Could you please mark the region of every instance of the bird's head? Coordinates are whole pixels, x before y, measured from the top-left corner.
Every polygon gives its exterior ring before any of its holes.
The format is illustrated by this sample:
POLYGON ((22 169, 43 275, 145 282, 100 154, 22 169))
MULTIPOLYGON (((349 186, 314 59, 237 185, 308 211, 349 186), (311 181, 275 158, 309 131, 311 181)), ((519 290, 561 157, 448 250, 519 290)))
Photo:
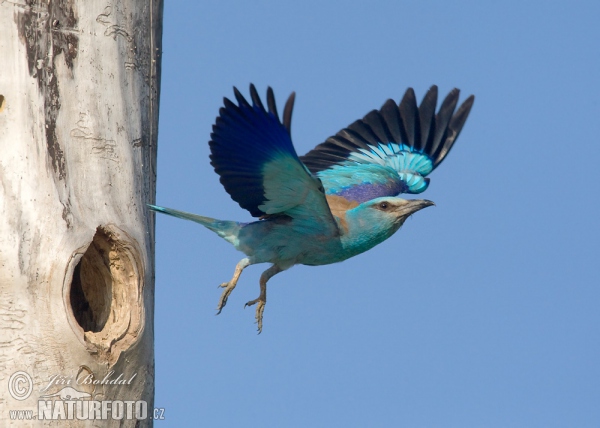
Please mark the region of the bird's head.
POLYGON ((363 203, 363 213, 382 223, 400 227, 406 219, 416 212, 426 207, 434 205, 432 201, 421 199, 408 200, 396 197, 380 197, 363 203))
POLYGON ((407 200, 396 197, 381 197, 364 202, 347 213, 348 220, 360 229, 367 231, 378 232, 387 235, 384 239, 395 233, 402 225, 409 216, 418 211, 429 206, 434 205, 432 201, 421 199, 407 200))

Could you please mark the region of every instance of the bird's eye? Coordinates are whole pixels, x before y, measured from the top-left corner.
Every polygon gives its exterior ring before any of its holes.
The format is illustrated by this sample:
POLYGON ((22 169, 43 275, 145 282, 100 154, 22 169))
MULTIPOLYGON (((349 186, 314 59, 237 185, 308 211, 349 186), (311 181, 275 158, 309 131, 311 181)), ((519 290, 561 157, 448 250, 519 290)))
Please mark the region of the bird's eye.
POLYGON ((389 204, 386 202, 382 202, 379 204, 379 208, 382 210, 387 210, 389 208, 389 204))

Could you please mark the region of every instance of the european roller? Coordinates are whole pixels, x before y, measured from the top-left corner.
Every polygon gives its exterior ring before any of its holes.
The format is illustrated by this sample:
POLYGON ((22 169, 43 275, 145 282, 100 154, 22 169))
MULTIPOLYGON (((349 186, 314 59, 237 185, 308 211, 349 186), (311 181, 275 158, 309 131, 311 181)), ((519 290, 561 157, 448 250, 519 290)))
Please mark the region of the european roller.
POLYGON ((474 96, 468 97, 456 111, 460 90, 454 89, 446 96, 436 114, 438 88, 432 85, 418 107, 413 89, 409 88, 398 105, 389 98, 379 110, 373 110, 303 156, 298 157, 291 139, 291 119, 295 93, 291 94, 286 103, 280 121, 272 89, 268 87, 265 107, 254 86, 250 85, 251 104, 234 88, 237 104, 226 98, 214 125, 210 143, 211 162, 225 189, 236 202, 259 220, 248 223, 219 220, 168 208, 150 205, 152 210, 199 223, 217 234, 246 255, 236 266, 232 279, 220 285, 223 289, 217 308, 218 314, 224 308, 244 269, 252 264, 271 263, 260 277, 260 295, 245 306, 257 305, 255 315, 259 334, 263 326, 263 314, 267 298, 267 283, 273 276, 297 264, 316 266, 340 262, 369 250, 392 236, 412 214, 434 203, 424 199, 405 200, 396 196, 403 193, 420 194, 430 185, 428 176, 445 158, 454 144, 468 116, 474 101, 474 96))

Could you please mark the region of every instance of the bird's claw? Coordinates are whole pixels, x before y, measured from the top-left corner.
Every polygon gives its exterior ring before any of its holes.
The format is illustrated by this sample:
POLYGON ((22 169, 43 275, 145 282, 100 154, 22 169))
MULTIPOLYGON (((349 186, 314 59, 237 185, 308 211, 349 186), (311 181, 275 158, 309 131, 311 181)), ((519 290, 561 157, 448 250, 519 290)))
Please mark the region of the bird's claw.
POLYGON ((219 300, 219 302, 217 308, 217 315, 221 313, 222 309, 226 306, 227 300, 229 296, 235 287, 237 283, 225 282, 227 283, 223 283, 218 287, 225 288, 219 300))
POLYGON ((261 297, 258 298, 253 300, 246 303, 244 307, 248 306, 252 306, 256 304, 257 304, 255 316, 256 321, 257 325, 258 334, 262 333, 262 324, 263 314, 266 303, 265 299, 261 297))

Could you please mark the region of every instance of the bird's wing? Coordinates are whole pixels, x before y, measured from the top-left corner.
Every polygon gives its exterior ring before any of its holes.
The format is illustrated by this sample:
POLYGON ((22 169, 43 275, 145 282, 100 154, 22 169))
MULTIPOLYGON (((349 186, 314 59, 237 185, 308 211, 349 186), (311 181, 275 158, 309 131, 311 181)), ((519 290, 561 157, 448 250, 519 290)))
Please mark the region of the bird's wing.
POLYGON ((292 144, 290 133, 291 115, 295 94, 289 97, 284 110, 283 123, 280 122, 272 89, 268 87, 267 96, 268 111, 265 109, 254 86, 250 84, 251 106, 235 87, 234 90, 238 105, 226 98, 214 125, 210 143, 211 155, 211 163, 220 177, 220 181, 232 198, 255 217, 283 214, 295 218, 302 218, 312 221, 326 233, 337 234, 337 227, 326 200, 323 187, 319 179, 312 174, 299 159, 292 144))
POLYGON ((424 178, 439 165, 453 146, 468 116, 474 101, 474 96, 468 97, 455 113, 460 91, 454 88, 443 101, 439 111, 435 113, 438 91, 436 86, 432 86, 418 108, 413 88, 408 89, 399 105, 392 100, 386 101, 380 110, 374 110, 328 139, 300 158, 310 171, 321 179, 328 195, 338 195, 360 203, 377 197, 397 195, 401 193, 422 193, 427 187, 430 179, 424 178))

